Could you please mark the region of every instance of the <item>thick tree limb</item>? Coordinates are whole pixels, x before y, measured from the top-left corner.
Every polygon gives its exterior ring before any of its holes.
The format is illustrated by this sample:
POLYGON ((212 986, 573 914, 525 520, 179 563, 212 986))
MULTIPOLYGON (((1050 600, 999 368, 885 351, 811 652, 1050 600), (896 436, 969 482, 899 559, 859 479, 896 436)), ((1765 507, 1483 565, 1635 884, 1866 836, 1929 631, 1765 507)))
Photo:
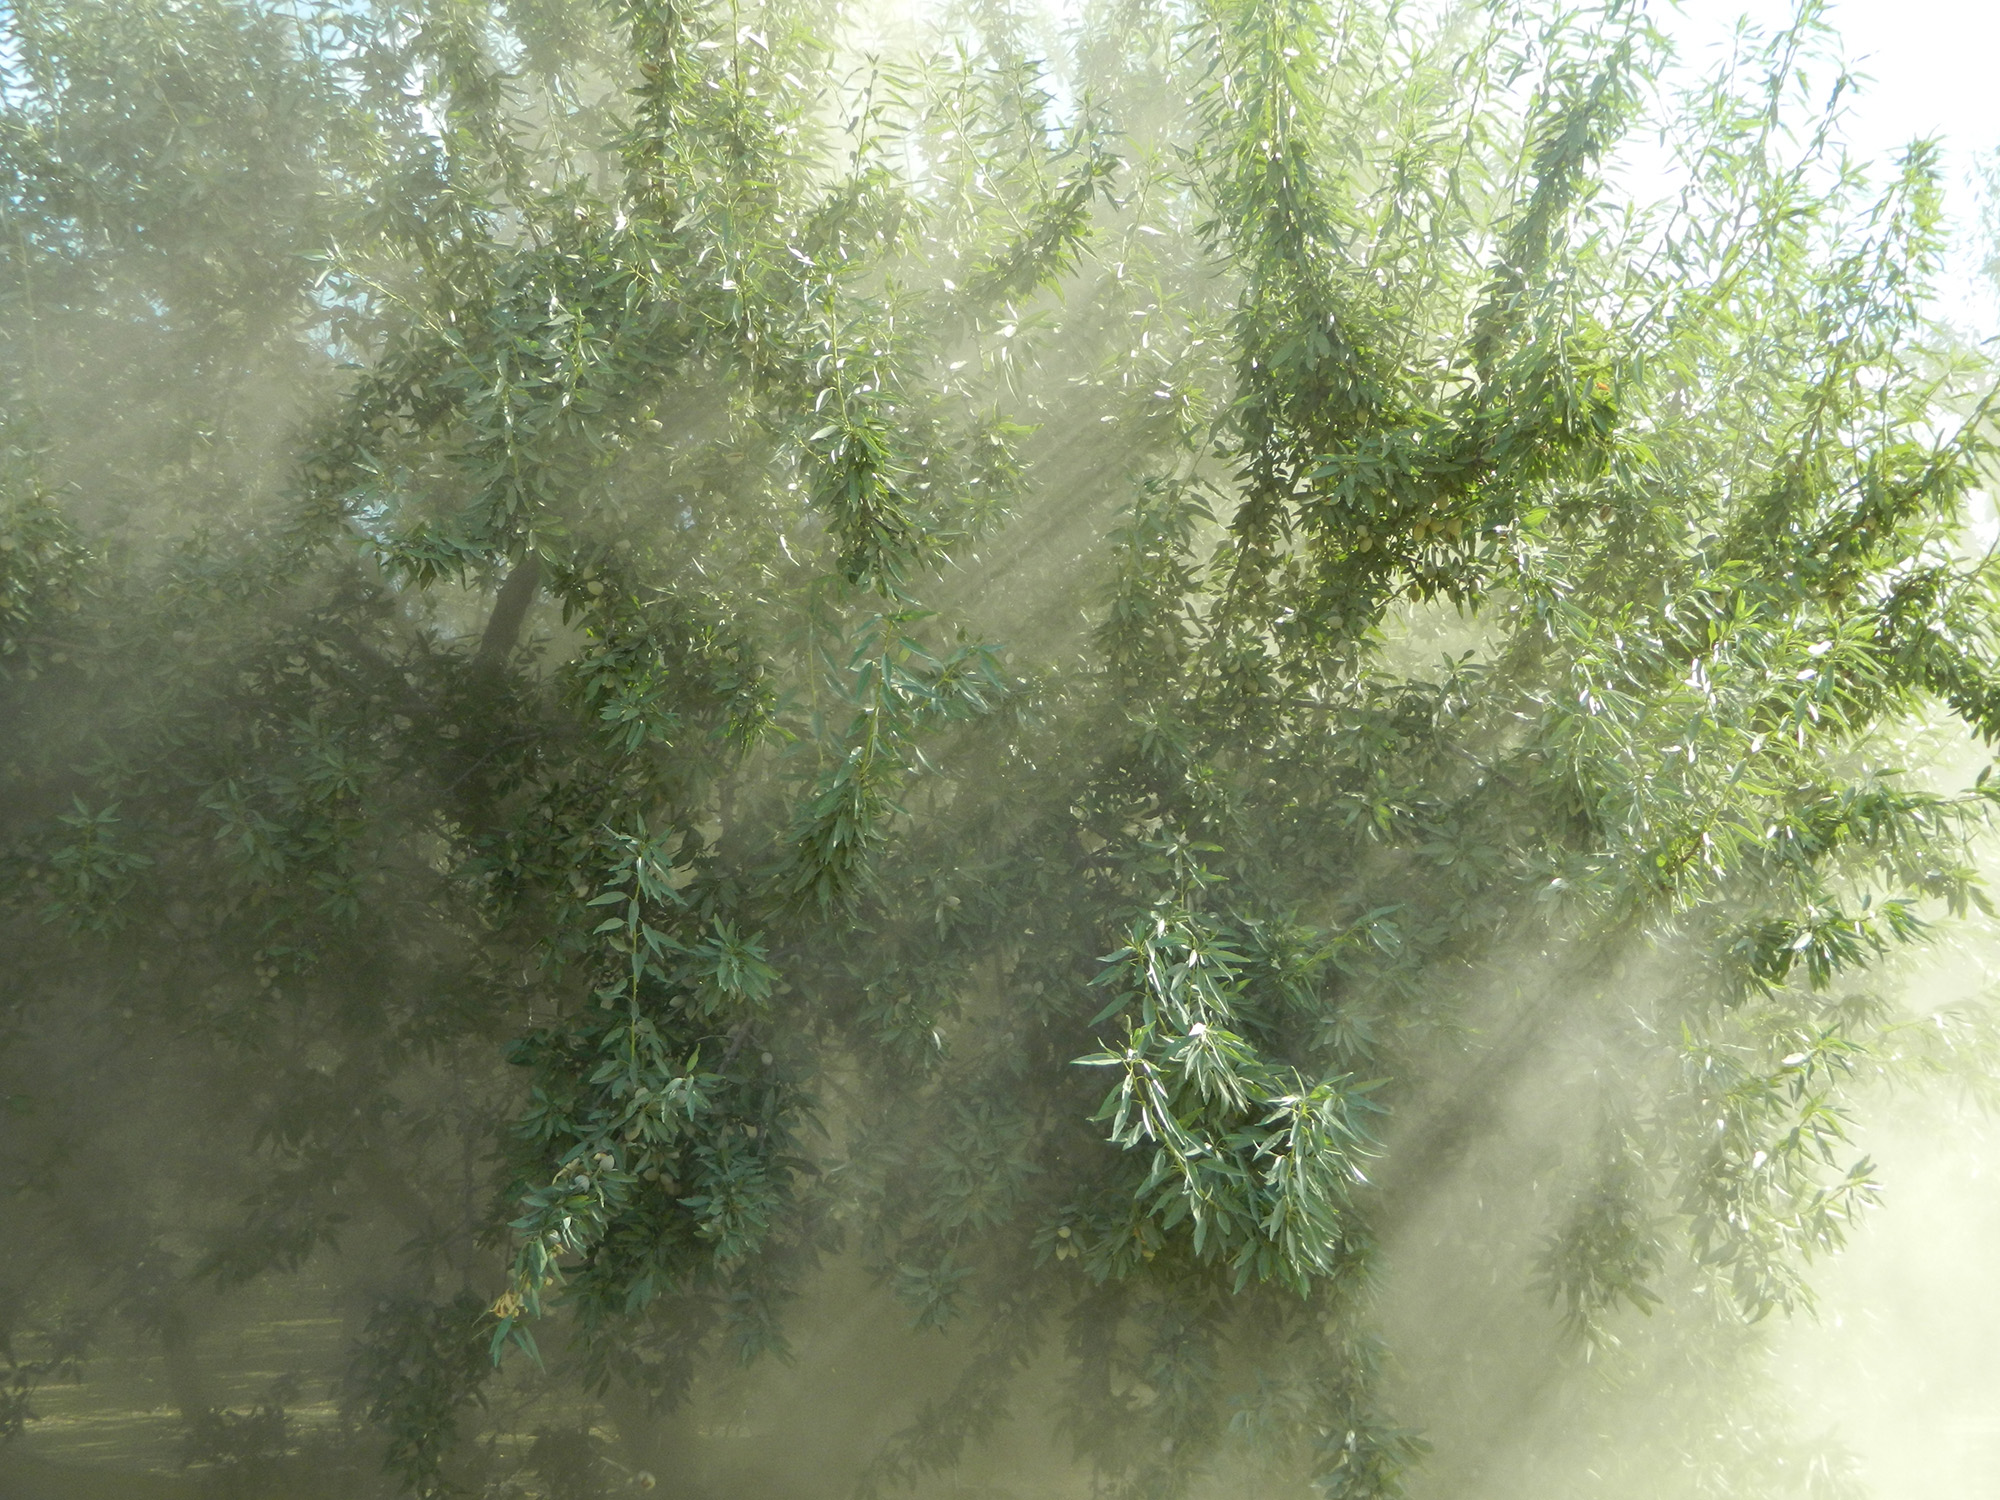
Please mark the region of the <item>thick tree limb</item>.
POLYGON ((475 662, 482 667, 498 667, 516 645, 527 612, 535 597, 539 585, 540 569, 538 554, 530 550, 510 573, 501 588, 483 634, 475 662))

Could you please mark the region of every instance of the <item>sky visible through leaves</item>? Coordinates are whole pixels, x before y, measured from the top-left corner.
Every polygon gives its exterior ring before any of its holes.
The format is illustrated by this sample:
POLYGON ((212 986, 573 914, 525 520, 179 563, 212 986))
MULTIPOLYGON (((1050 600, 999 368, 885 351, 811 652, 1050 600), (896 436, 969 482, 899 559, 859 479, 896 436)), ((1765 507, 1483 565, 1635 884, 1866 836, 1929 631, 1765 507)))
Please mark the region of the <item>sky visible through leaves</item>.
MULTIPOLYGON (((1990 1271, 1991 1236, 2000 1223, 2000 1132, 1971 1109, 1943 1101, 1868 1134, 1896 1185, 1884 1212, 1826 1274, 1822 1315, 1790 1325, 1779 1341, 1780 1366, 1827 1427, 1842 1430, 1878 1500, 1925 1500, 1948 1493, 1982 1494, 2000 1450, 2000 1373, 1989 1356, 2000 1329, 1990 1271)), ((1844 0, 1829 11, 1863 85, 1852 99, 1845 129, 1855 156, 1885 164, 1912 139, 1935 134, 1945 149, 1948 212, 1957 235, 1939 286, 1940 312, 1981 341, 2000 335, 2000 295, 1990 272, 1991 177, 2000 149, 2000 95, 1993 72, 2000 53, 2000 7, 1971 0, 1844 0)), ((1790 10, 1774 0, 1687 0, 1657 17, 1691 65, 1711 60, 1739 20, 1769 28, 1790 10)))
MULTIPOLYGON (((1842 35, 1851 68, 1865 77, 1844 125, 1855 156, 1885 163, 1913 139, 1934 135, 1942 140, 1958 240, 1939 298, 1950 318, 1988 338, 2000 332, 2000 303, 1981 265, 1993 251, 1980 233, 1978 196, 1973 189, 2000 150, 2000 102, 1994 87, 1994 59, 2000 56, 2000 8, 1974 0, 1842 0, 1829 8, 1829 19, 1842 35)), ((1675 40, 1683 58, 1694 65, 1712 59, 1739 20, 1769 30, 1782 23, 1791 8, 1779 0, 1687 0, 1675 7, 1661 7, 1655 19, 1675 40)))

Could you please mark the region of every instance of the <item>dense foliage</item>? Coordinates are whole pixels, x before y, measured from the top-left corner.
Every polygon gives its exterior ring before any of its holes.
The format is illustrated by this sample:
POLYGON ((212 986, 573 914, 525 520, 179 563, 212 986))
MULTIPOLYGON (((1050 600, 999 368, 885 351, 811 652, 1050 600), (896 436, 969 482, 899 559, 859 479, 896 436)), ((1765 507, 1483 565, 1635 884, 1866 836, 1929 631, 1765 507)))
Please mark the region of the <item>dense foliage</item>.
POLYGON ((0 45, 0 896, 5 908, 5 1426, 124 1327, 164 1350, 197 1462, 220 1494, 363 1493, 378 1462, 415 1493, 587 1495, 641 1480, 699 1494, 704 1432, 673 1418, 731 1363, 783 1352, 862 1276, 939 1345, 869 1374, 885 1423, 828 1491, 926 1485, 1059 1402, 1080 1475, 1134 1497, 1226 1481, 1361 1500, 1444 1483, 1390 1400, 1377 1297, 1468 1180, 1499 1205, 1432 1274, 1528 1296, 1545 1379, 1576 1349, 1644 1374, 1659 1405, 1532 1492, 1803 1495, 1835 1482, 1727 1379, 1748 1324, 1805 1300, 1804 1262, 1839 1243, 1874 1182, 1846 1141, 1847 1099, 1882 1066, 1975 1050, 1972 1017, 1909 1018, 1868 972, 1980 895, 1971 849, 1991 799, 1921 773, 1918 732, 2000 736, 1993 568, 1966 536, 1992 429, 1976 368, 1923 321, 1940 215, 1933 153, 1917 147, 1884 187, 1840 159, 1817 15, 1682 85, 1634 8, 1467 7, 1427 20, 1305 0, 1104 3, 1058 34, 995 0, 908 35, 807 0, 750 4, 11 0, 0 45), (303 1269, 324 1279, 355 1335, 336 1379, 344 1424, 288 1430, 284 1391, 237 1411, 200 1367, 202 1310, 303 1269))

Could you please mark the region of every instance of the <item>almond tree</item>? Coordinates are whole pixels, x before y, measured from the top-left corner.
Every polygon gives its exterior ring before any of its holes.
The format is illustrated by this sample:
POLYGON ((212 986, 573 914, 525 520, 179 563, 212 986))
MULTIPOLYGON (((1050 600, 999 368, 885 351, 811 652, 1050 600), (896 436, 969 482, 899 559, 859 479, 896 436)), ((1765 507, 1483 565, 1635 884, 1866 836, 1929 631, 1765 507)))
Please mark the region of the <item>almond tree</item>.
POLYGON ((4 16, 5 490, 0 492, 0 887, 13 973, 0 1059, 8 1093, 10 1424, 120 1316, 160 1341, 204 1472, 231 1494, 360 1493, 377 1458, 414 1493, 585 1494, 637 1472, 697 1494, 701 1438, 670 1418, 724 1364, 781 1353, 837 1267, 859 1265, 950 1351, 946 1382, 911 1369, 891 1436, 828 1490, 895 1491, 975 1460, 1057 1353, 1078 1475, 1133 1497, 1236 1482, 1361 1500, 1423 1487, 1425 1441, 1388 1401, 1376 1288, 1467 1172, 1491 1172, 1508 1228, 1472 1231, 1457 1273, 1506 1282, 1566 1346, 1647 1369, 1667 1421, 1597 1460, 1618 1494, 1806 1494, 1817 1466, 1724 1377, 1747 1326, 1808 1301, 1805 1263, 1839 1245, 1875 1183, 1846 1136, 1859 1085, 1890 1066, 1979 1062, 1977 1014, 1937 1015, 1916 1040, 1882 962, 1983 901, 1972 852, 1991 800, 1914 760, 1943 733, 2000 734, 1992 569, 1967 537, 1991 431, 1983 371, 1924 320, 1940 239, 1935 153, 1919 145, 1882 187, 1839 156, 1818 10, 1688 85, 1635 8, 1476 7, 1426 23, 1360 3, 1105 4, 1058 32, 996 2, 951 11, 913 48, 815 4, 281 6, 16 2, 4 16), (193 1351, 203 1297, 314 1266, 368 1305, 340 1386, 362 1433, 308 1452, 277 1410, 230 1410, 193 1351), (546 1423, 582 1390, 622 1415, 624 1457, 546 1423), (1612 169, 1664 129, 1665 196, 1612 169))

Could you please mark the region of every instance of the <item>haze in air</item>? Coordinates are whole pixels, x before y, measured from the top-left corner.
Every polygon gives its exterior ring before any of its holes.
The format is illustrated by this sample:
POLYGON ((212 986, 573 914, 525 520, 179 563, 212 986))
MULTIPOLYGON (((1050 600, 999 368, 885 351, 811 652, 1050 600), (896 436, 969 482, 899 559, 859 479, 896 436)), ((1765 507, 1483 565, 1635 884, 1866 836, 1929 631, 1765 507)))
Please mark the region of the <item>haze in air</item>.
POLYGON ((1971 322, 1983 198, 1939 142, 1855 151, 1841 18, 1812 3, 1695 45, 1685 17, 1632 4, 1105 0, 1055 12, 994 0, 902 9, 692 0, 0 0, 0 1182, 0 1493, 29 1500, 565 1500, 1321 1496, 1324 1500, 1899 1496, 1970 1485, 1991 1459, 1972 1408, 1936 1443, 1852 1395, 1887 1368, 1942 1390, 1974 1377, 1993 1300, 1972 1276, 1996 1049, 1986 972, 2000 691, 1991 358, 1971 322))

